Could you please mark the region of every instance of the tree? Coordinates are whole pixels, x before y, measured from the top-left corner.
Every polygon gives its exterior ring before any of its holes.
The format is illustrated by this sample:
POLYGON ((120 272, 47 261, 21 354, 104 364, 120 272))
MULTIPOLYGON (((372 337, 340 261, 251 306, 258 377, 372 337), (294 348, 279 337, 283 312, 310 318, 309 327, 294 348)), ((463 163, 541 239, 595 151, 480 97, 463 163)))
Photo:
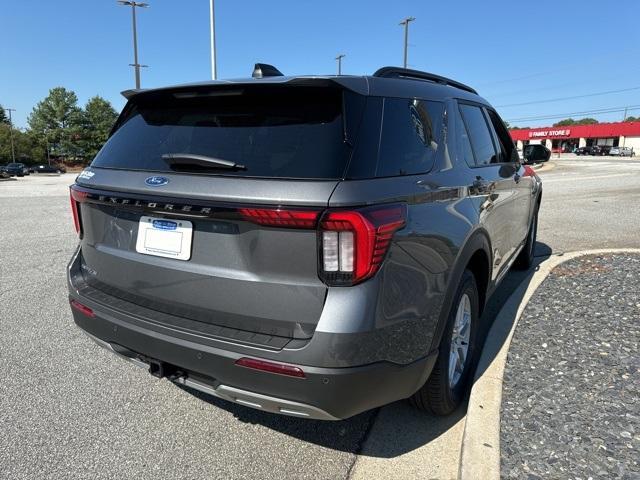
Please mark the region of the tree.
POLYGON ((113 125, 117 118, 118 114, 109 102, 100 96, 95 96, 88 101, 82 114, 82 135, 81 146, 86 161, 93 159, 106 140, 113 125))
POLYGON ((572 118, 565 119, 555 123, 552 125, 555 127, 569 126, 576 125, 582 125, 595 124, 600 123, 596 119, 588 117, 577 120, 575 120, 572 118))
POLYGON ((640 117, 629 116, 623 121, 628 122, 640 122, 640 117))
MULTIPOLYGON (((45 156, 45 153, 39 146, 37 142, 29 132, 23 132, 19 129, 13 128, 13 140, 15 151, 15 158, 17 162, 31 163, 42 162, 45 156)), ((11 135, 10 126, 0 122, 0 163, 7 163, 12 161, 11 142, 11 135)))
POLYGON ((37 104, 28 118, 28 124, 34 136, 40 144, 46 148, 54 155, 62 157, 77 156, 81 154, 79 142, 82 122, 82 113, 77 104, 77 97, 75 93, 62 87, 57 87, 50 90, 48 96, 37 104))
POLYGON ((8 125, 10 122, 9 123, 9 118, 6 113, 2 105, 0 105, 0 124, 4 124, 8 125))

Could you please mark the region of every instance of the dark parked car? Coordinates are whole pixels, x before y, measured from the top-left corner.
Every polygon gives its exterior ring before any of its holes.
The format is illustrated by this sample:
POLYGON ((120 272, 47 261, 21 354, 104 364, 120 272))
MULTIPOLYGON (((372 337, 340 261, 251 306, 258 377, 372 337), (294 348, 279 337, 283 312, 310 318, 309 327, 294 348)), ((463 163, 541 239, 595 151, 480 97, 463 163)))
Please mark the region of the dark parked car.
POLYGON ((591 155, 600 156, 604 156, 609 155, 609 153, 612 147, 604 145, 599 145, 601 146, 595 146, 591 147, 591 155))
POLYGON ((26 175, 29 175, 28 168, 25 164, 21 163, 9 163, 6 168, 7 171, 11 176, 15 176, 22 177, 26 175))
POLYGON ((0 165, 0 178, 10 178, 11 176, 11 174, 7 171, 7 167, 4 165, 0 165))
POLYGON ((71 186, 72 212, 80 243, 68 267, 69 298, 75 322, 100 345, 163 378, 245 406, 297 417, 336 420, 410 396, 414 406, 449 415, 464 398, 482 342, 479 321, 486 303, 512 265, 526 269, 532 265, 542 187, 531 167, 521 165, 509 132, 494 109, 469 86, 432 74, 386 66, 369 77, 334 76, 284 77, 274 67, 258 64, 251 79, 124 92, 128 101, 103 149, 71 186))
POLYGON ((579 156, 582 155, 590 155, 591 153, 591 147, 590 147, 584 146, 586 147, 580 147, 575 150, 575 154, 579 156))
POLYGON ((59 174, 64 173, 61 167, 56 165, 39 164, 34 167, 34 173, 39 173, 41 174, 46 173, 50 173, 59 174))
POLYGON ((542 163, 549 160, 551 155, 551 151, 543 145, 539 144, 532 144, 524 146, 523 152, 523 163, 528 164, 542 163))

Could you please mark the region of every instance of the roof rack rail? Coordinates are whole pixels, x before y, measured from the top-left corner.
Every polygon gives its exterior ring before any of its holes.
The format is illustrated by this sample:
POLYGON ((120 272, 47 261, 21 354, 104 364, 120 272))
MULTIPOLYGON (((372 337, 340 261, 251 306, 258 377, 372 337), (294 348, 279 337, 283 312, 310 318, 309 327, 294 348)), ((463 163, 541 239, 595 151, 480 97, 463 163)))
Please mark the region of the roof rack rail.
POLYGON ((373 74, 374 77, 391 78, 404 78, 425 80, 440 84, 447 85, 464 90, 477 95, 478 93, 476 90, 466 85, 451 79, 434 74, 426 72, 404 68, 387 66, 379 69, 373 74))

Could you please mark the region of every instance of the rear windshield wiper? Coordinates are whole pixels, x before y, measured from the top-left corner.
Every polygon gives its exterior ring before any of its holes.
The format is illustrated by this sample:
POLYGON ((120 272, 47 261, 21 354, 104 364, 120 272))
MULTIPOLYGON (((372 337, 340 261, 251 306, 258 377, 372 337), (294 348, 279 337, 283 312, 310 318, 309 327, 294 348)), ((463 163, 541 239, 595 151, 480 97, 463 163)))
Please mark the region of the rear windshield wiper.
POLYGON ((192 168, 196 170, 222 169, 241 170, 247 170, 246 166, 230 161, 213 157, 188 153, 170 153, 162 155, 163 160, 165 160, 169 166, 174 167, 179 170, 188 170, 192 168))

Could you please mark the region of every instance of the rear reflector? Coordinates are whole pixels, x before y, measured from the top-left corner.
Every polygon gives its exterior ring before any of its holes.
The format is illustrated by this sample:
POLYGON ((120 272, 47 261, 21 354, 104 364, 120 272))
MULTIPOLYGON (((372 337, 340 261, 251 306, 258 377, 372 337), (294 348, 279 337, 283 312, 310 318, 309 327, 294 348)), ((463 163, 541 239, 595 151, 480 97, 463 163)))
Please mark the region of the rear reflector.
POLYGON ((83 314, 89 317, 94 318, 95 314, 92 309, 81 303, 76 300, 71 300, 70 303, 71 307, 83 314))
POLYGON ((298 367, 290 365, 278 363, 244 357, 239 359, 235 363, 236 365, 266 372, 302 378, 306 377, 305 373, 298 367))

